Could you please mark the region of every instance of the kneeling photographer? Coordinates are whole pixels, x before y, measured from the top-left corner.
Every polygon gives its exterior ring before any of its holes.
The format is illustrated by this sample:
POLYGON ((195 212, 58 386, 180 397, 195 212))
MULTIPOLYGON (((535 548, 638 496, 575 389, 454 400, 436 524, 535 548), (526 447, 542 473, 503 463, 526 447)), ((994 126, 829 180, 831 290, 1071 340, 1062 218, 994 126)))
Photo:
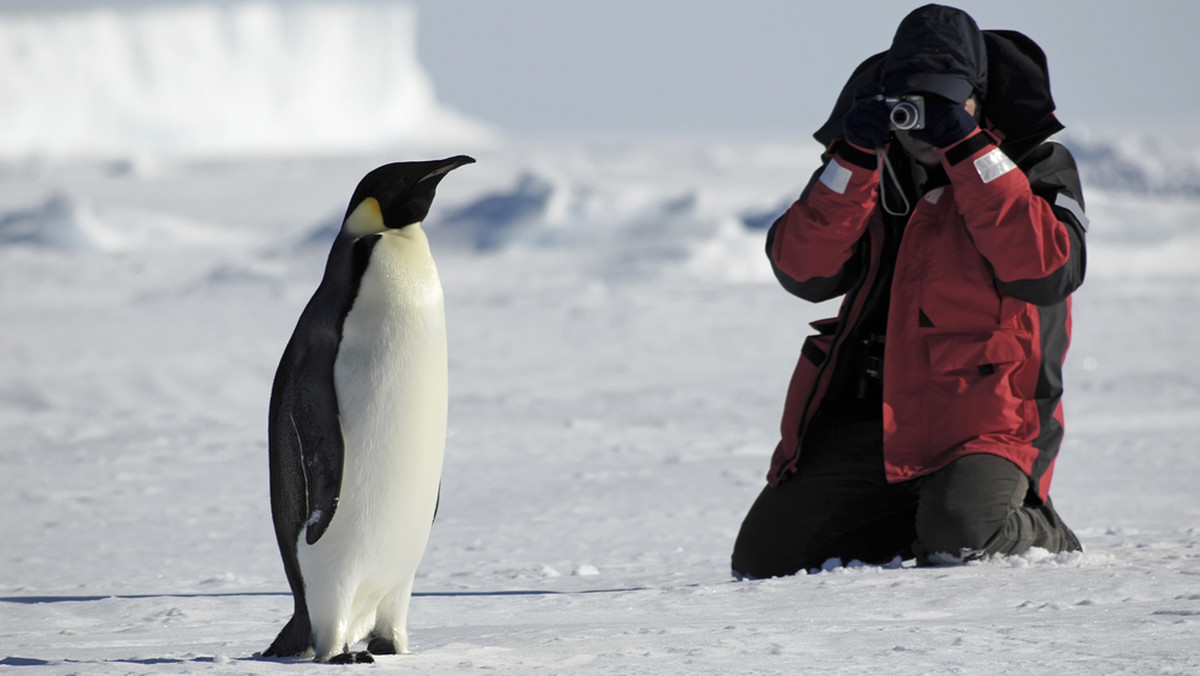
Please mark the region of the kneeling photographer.
POLYGON ((1079 541, 1059 517, 1048 497, 1054 463, 1063 436, 1062 367, 1070 337, 1070 294, 1083 282, 1086 220, 1077 169, 1067 148, 1047 140, 1063 127, 1054 116, 1044 53, 1031 39, 1014 31, 981 31, 969 15, 954 8, 927 4, 903 18, 889 50, 869 58, 855 70, 816 139, 825 147, 821 165, 798 200, 771 226, 766 250, 782 287, 804 300, 817 303, 842 296, 838 317, 813 323, 817 333, 805 340, 789 389, 767 483, 744 519, 732 556, 733 572, 740 578, 765 578, 821 567, 829 558, 883 564, 900 557, 928 564, 1021 553, 1034 546, 1056 552, 1080 549, 1079 541))

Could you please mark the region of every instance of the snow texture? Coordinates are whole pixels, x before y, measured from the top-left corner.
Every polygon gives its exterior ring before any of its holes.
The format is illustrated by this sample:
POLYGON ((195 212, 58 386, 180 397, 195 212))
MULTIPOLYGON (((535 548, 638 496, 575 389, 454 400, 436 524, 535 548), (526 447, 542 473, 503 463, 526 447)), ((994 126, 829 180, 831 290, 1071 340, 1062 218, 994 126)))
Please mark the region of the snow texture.
MULTIPOLYGON (((333 230, 359 177, 382 162, 471 153, 480 161, 447 177, 426 224, 445 288, 450 347, 450 431, 440 509, 416 584, 409 624, 414 655, 379 657, 375 668, 420 673, 690 674, 851 673, 1197 673, 1200 624, 1200 456, 1200 359, 1195 348, 1200 301, 1200 198, 1195 190, 1196 149, 1171 146, 1150 132, 1138 138, 1077 138, 1090 220, 1088 281, 1075 298, 1074 341, 1065 366, 1067 433, 1052 489, 1056 506, 1087 547, 1085 553, 1025 555, 951 567, 828 565, 821 573, 739 583, 729 576, 729 553, 741 518, 763 484, 787 382, 810 321, 834 314, 834 304, 810 305, 778 288, 763 254, 763 219, 795 197, 817 166, 816 143, 589 141, 452 143, 427 154, 367 153, 226 160, 169 156, 0 162, 0 640, 0 672, 19 674, 295 674, 296 663, 258 658, 291 613, 291 601, 271 529, 267 484, 266 415, 272 374, 300 311, 318 282, 333 230)), ((278 5, 249 4, 273 17, 278 5)))

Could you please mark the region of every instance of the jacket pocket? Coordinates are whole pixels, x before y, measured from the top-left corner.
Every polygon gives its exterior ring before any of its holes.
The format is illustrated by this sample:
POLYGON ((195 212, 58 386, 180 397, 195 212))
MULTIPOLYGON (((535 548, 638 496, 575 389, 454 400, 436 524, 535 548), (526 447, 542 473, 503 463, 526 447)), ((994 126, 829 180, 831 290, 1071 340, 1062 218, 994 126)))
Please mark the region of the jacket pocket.
POLYGON ((1022 334, 1014 332, 998 332, 989 334, 932 333, 925 336, 931 373, 936 375, 960 372, 978 372, 982 375, 989 375, 988 371, 995 371, 998 367, 1026 360, 1030 356, 1023 344, 1022 334))
POLYGON ((1031 356, 1026 334, 1002 331, 991 333, 930 333, 925 338, 929 362, 929 377, 926 392, 926 420, 929 442, 934 449, 947 451, 982 438, 989 443, 1020 445, 1027 442, 1030 431, 1036 427, 1036 410, 1030 393, 1023 392, 1020 383, 1031 356))
POLYGON ((837 318, 818 320, 810 323, 811 327, 817 331, 817 335, 811 335, 806 338, 801 351, 802 357, 815 366, 821 366, 828 358, 834 339, 838 324, 837 318))

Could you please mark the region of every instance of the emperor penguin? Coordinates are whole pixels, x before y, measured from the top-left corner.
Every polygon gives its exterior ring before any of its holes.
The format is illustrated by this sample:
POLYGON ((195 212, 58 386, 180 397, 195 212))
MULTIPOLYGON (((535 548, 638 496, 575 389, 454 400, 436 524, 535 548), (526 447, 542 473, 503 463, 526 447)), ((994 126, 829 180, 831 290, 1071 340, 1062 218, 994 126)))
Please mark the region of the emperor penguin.
POLYGON ((450 171, 475 160, 462 155, 436 161, 392 163, 373 169, 357 185, 328 258, 322 281, 303 311, 278 365, 270 398, 268 429, 271 508, 278 545, 294 601, 294 614, 263 655, 277 657, 314 654, 317 662, 373 662, 372 654, 407 653, 407 614, 416 569, 425 549, 438 504, 448 413, 448 369, 443 294, 435 263, 422 227, 439 183, 450 171), (350 646, 369 638, 366 652, 352 652, 350 646))

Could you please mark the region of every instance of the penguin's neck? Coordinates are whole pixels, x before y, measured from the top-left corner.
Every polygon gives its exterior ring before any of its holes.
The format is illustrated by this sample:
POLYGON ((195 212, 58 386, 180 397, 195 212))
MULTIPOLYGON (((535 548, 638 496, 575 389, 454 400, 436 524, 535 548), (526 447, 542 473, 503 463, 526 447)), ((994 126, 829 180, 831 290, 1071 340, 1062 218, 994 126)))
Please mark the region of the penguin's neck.
POLYGON ((374 300, 398 303, 412 310, 431 309, 440 312, 443 304, 442 291, 436 265, 432 256, 426 235, 418 223, 401 229, 389 230, 380 233, 380 238, 374 247, 363 280, 373 289, 359 289, 360 299, 365 291, 380 291, 383 297, 374 300))
MULTIPOLYGON (((420 419, 444 420, 447 383, 447 344, 442 292, 436 268, 424 234, 417 225, 384 233, 374 244, 342 330, 335 371, 339 403, 344 422, 349 428, 371 430, 364 438, 388 437, 412 433, 396 431, 421 426, 420 419), (436 417, 423 409, 423 401, 440 402, 436 417)), ((431 438, 444 438, 444 429, 430 432, 431 438)))

